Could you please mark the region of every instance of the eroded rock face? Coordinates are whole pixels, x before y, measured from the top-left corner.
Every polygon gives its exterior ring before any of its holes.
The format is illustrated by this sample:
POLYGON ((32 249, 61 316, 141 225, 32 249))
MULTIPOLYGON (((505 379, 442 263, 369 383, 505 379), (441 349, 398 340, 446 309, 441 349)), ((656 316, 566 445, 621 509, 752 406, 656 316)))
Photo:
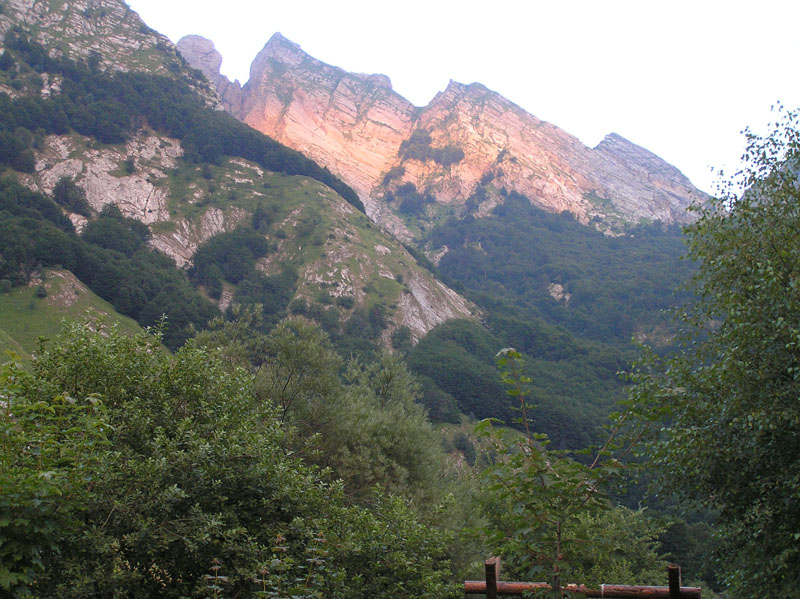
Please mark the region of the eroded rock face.
POLYGON ((168 191, 156 185, 158 180, 167 177, 163 169, 173 168, 182 151, 178 141, 156 136, 139 136, 132 138, 124 148, 111 147, 101 150, 76 146, 77 137, 63 136, 48 136, 43 151, 39 153, 36 167, 37 177, 29 177, 25 179, 31 188, 50 194, 60 178, 69 177, 85 190, 88 204, 99 213, 106 204, 114 203, 126 217, 134 218, 148 224, 169 219, 167 208, 168 191), (121 165, 129 156, 139 166, 133 174, 121 173, 121 165))
MULTIPOLYGON (((426 106, 418 109, 394 91, 386 76, 349 73, 315 59, 280 34, 275 34, 253 61, 250 79, 240 91, 234 83, 229 104, 234 115, 257 129, 325 165, 357 191, 372 218, 403 239, 410 234, 382 199, 387 190, 405 182, 413 182, 418 190, 432 193, 438 202, 465 203, 482 180, 492 180, 497 189, 519 192, 541 207, 551 211, 569 211, 584 223, 597 216, 602 220, 636 222, 645 219, 688 223, 687 205, 705 198, 678 170, 646 150, 612 133, 594 149, 586 147, 574 136, 530 114, 498 94, 479 84, 464 85, 453 81, 426 106), (422 130, 430 134, 432 148, 452 147, 462 150, 465 158, 449 166, 400 155, 413 132, 422 130), (388 188, 383 182, 387 172, 405 170, 388 188)), ((185 44, 187 62, 204 70, 213 82, 220 78, 216 58, 208 58, 209 41, 202 43, 193 38, 185 44), (199 50, 190 52, 190 43, 199 50)), ((229 90, 231 85, 225 79, 218 89, 229 90)))
MULTIPOLYGON (((198 246, 216 234, 232 230, 246 215, 243 210, 233 208, 224 213, 216 207, 209 207, 194 221, 171 217, 168 208, 169 192, 165 182, 168 169, 174 168, 183 151, 178 140, 156 135, 139 133, 124 146, 117 147, 111 146, 98 150, 86 145, 86 140, 78 136, 48 136, 41 151, 37 153, 36 175, 21 175, 20 180, 33 190, 51 194, 59 178, 68 177, 86 192, 86 199, 94 211, 99 212, 108 204, 115 204, 123 215, 151 225, 155 223, 172 223, 169 231, 152 233, 151 246, 169 255, 181 268, 190 262, 198 246), (121 168, 126 158, 134 161, 134 173, 127 174, 121 168)), ((73 224, 80 230, 87 222, 83 216, 70 214, 73 224)))
POLYGON ((183 37, 176 46, 177 50, 183 55, 192 58, 192 66, 200 70, 215 87, 221 99, 224 109, 233 114, 237 114, 241 111, 242 95, 241 85, 238 80, 231 82, 219 73, 222 62, 222 56, 215 48, 213 42, 202 37, 193 35, 183 37))
MULTIPOLYGON (((340 176, 358 193, 371 217, 377 208, 370 194, 376 183, 395 161, 400 144, 411 134, 415 118, 415 106, 392 90, 390 80, 384 75, 370 75, 349 73, 308 56, 298 46, 276 33, 255 59, 251 67, 250 79, 243 87, 240 109, 233 114, 256 129, 285 144, 302 152, 340 176)), ((191 53, 190 48, 200 46, 194 38, 179 42, 179 47, 189 64, 203 70, 212 67, 202 53, 191 53)), ((222 77, 213 67, 208 75, 212 82, 222 77)), ((232 94, 229 98, 223 92, 223 102, 234 102, 232 94)))
MULTIPOLYGON (((86 192, 87 201, 96 213, 109 203, 116 205, 124 215, 150 225, 153 230, 150 244, 173 259, 179 267, 189 266, 199 246, 213 236, 234 230, 252 215, 241 207, 230 204, 219 207, 208 204, 189 218, 178 216, 182 211, 170 210, 168 171, 175 168, 183 152, 179 141, 143 129, 123 146, 101 146, 99 150, 90 140, 78 135, 48 136, 37 153, 36 173, 20 175, 20 180, 34 190, 51 194, 60 177, 68 177, 86 192), (134 173, 128 173, 125 162, 133 160, 134 173)), ((415 341, 434 327, 450 318, 471 318, 475 308, 418 266, 404 248, 372 227, 361 229, 352 224, 361 216, 353 207, 332 191, 313 181, 305 180, 296 183, 307 190, 314 204, 325 204, 326 213, 333 219, 331 230, 320 239, 326 249, 319 258, 305 263, 300 272, 301 284, 298 293, 310 302, 314 301, 322 287, 328 289, 333 297, 350 296, 359 304, 365 300, 365 288, 381 277, 395 281, 396 302, 388 316, 387 343, 392 331, 402 326, 408 326, 415 341), (404 292, 398 293, 401 275, 405 285, 404 292)), ((266 274, 275 274, 281 271, 285 262, 301 258, 302 247, 291 238, 279 240, 277 251, 263 258, 259 265, 266 274)), ((228 180, 232 185, 249 185, 248 177, 262 177, 264 170, 242 159, 231 159, 226 174, 218 176, 218 185, 228 180)), ((306 210, 317 211, 319 207, 300 205, 281 224, 282 230, 293 231, 306 210)), ((182 201, 195 205, 205 194, 190 185, 182 201)), ((74 224, 80 230, 87 222, 83 216, 70 214, 74 224)), ((229 289, 219 306, 224 309, 233 297, 229 289)))
POLYGON ((411 293, 404 294, 399 301, 399 325, 408 327, 415 342, 436 326, 451 319, 462 318, 467 318, 472 316, 468 302, 454 291, 435 279, 422 276, 419 271, 412 271, 406 282, 411 293))

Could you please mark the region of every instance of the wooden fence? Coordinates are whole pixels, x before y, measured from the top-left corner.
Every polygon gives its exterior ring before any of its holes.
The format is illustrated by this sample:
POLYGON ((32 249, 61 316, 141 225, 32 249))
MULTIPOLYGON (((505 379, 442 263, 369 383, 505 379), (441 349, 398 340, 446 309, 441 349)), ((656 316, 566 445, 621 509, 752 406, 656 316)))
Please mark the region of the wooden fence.
MULTIPOLYGON (((564 591, 585 597, 607 599, 701 599, 701 589, 697 587, 685 587, 681 586, 680 566, 670 565, 667 570, 668 580, 668 586, 643 586, 603 584, 600 589, 591 589, 583 585, 572 584, 562 587, 564 591)), ((550 585, 546 583, 514 582, 503 582, 499 581, 500 563, 499 558, 491 558, 485 562, 485 581, 465 581, 464 586, 465 594, 485 595, 487 599, 495 599, 499 596, 521 596, 524 592, 539 589, 551 589, 550 585)))

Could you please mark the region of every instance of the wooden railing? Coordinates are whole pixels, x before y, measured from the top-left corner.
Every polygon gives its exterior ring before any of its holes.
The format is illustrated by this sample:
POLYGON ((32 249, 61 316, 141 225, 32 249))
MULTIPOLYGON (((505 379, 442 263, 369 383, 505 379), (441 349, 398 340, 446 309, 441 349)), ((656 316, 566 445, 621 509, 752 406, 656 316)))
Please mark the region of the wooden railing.
MULTIPOLYGON (((602 584, 600 589, 591 589, 583 585, 570 584, 562 588, 563 591, 593 598, 597 597, 603 599, 701 599, 701 589, 697 587, 685 587, 681 586, 680 566, 670 565, 668 569, 668 586, 645 586, 602 584)), ((476 594, 485 595, 487 599, 495 599, 499 596, 521 596, 524 592, 539 589, 550 590, 551 586, 546 583, 516 582, 499 582, 500 558, 491 558, 485 562, 485 581, 465 581, 464 586, 465 594, 476 594)))

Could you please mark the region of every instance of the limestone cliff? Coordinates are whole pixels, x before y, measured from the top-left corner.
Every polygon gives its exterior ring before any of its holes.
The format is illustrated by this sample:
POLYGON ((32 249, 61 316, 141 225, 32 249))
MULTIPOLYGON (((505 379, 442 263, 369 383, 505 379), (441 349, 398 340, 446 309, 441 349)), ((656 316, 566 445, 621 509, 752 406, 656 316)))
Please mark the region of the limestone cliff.
POLYGON ((275 34, 253 61, 249 80, 242 88, 219 75, 217 58, 208 59, 211 43, 194 37, 178 44, 187 61, 201 70, 214 82, 232 113, 253 127, 306 154, 331 169, 358 192, 370 216, 402 237, 410 235, 382 199, 391 187, 410 181, 442 203, 465 203, 481 182, 491 180, 495 188, 517 191, 548 211, 572 211, 583 223, 594 219, 608 223, 659 220, 669 223, 690 221, 686 206, 705 197, 679 171, 651 153, 612 133, 593 150, 561 129, 530 114, 502 96, 478 84, 464 85, 453 81, 426 106, 418 109, 393 90, 386 76, 349 73, 315 59, 280 34, 275 34), (427 134, 430 153, 410 155, 405 150, 416 131, 427 134), (432 159, 437 148, 463 152, 463 158, 452 162, 432 159), (400 173, 387 188, 385 178, 389 173, 400 173))
MULTIPOLYGON (((297 269, 300 281, 295 298, 312 306, 324 293, 329 311, 337 298, 348 298, 357 305, 373 304, 377 296, 386 309, 387 322, 386 339, 398 328, 406 325, 415 341, 437 325, 452 318, 472 318, 477 312, 475 307, 424 270, 402 246, 377 229, 370 221, 331 189, 311 179, 270 173, 241 158, 230 159, 213 168, 213 180, 204 178, 201 166, 180 162, 183 151, 180 141, 143 128, 124 145, 95 145, 91 139, 75 134, 46 136, 36 154, 36 172, 18 176, 29 188, 50 194, 60 178, 68 177, 85 191, 88 203, 96 213, 112 203, 126 216, 148 224, 152 231, 151 245, 174 259, 177 265, 188 268, 199 245, 218 234, 231 231, 252 218, 253 205, 268 206, 275 219, 274 230, 265 235, 277 250, 259 264, 264 273, 278 274, 288 263, 297 269)), ((87 222, 84 216, 68 214, 79 229, 87 222)))
POLYGON ((232 114, 237 114, 241 111, 242 97, 241 83, 237 80, 233 83, 219 73, 223 58, 215 48, 212 42, 200 36, 186 36, 178 42, 176 48, 182 55, 193 57, 193 66, 201 71, 215 87, 221 99, 223 108, 232 114))

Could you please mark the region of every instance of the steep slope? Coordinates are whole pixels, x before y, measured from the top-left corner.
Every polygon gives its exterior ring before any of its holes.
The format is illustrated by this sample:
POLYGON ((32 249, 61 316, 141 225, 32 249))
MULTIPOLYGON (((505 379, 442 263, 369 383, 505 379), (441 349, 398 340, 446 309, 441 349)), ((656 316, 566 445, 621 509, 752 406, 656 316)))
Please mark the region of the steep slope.
MULTIPOLYGON (((244 290, 242 276, 227 279, 217 301, 221 309, 240 299, 271 301, 275 315, 289 308, 324 322, 332 333, 350 323, 355 336, 360 315, 371 315, 372 331, 386 343, 395 331, 406 327, 413 340, 449 318, 472 317, 477 309, 422 268, 403 246, 379 231, 360 211, 362 207, 354 192, 320 166, 254 131, 224 113, 204 108, 210 97, 196 95, 194 76, 207 83, 174 54, 165 60, 167 77, 154 76, 141 57, 151 43, 160 44, 161 37, 148 29, 122 3, 109 0, 94 4, 24 3, 19 1, 3 14, 7 34, 3 51, 11 66, 0 71, 0 84, 13 91, 14 99, 0 94, 4 109, 0 124, 0 135, 13 146, 0 157, 0 162, 20 171, 12 175, 32 190, 53 196, 59 182, 68 181, 85 197, 85 209, 61 204, 78 231, 102 217, 108 206, 116 206, 123 217, 147 224, 149 243, 186 269, 192 266, 196 251, 215 237, 243 229, 258 230, 265 251, 256 264, 262 288, 244 290), (83 62, 98 45, 110 64, 83 62), (111 70, 115 59, 141 74, 111 70), (95 8, 101 12, 102 29, 94 30, 95 8), (107 32, 106 41, 97 42, 96 35, 107 32), (279 290, 267 288, 281 277, 279 290)), ((203 290, 204 281, 193 281, 203 290)))
POLYGON ((135 321, 118 314, 111 304, 101 299, 76 278, 71 272, 60 269, 43 269, 25 286, 0 294, 0 361, 6 361, 5 350, 11 351, 27 357, 35 351, 39 337, 53 338, 61 329, 62 319, 97 322, 101 321, 108 325, 118 325, 123 332, 134 333, 141 330, 135 321))
MULTIPOLYGON (((478 84, 464 85, 453 81, 425 107, 417 108, 393 91, 387 76, 349 73, 312 58, 280 34, 275 34, 252 62, 250 80, 242 87, 219 75, 219 61, 211 43, 195 36, 179 41, 178 48, 189 63, 203 71, 217 86, 227 107, 237 118, 321 162, 357 190, 370 216, 402 236, 409 236, 385 204, 386 194, 404 183, 413 183, 421 193, 429 193, 441 204, 465 204, 482 180, 492 179, 496 187, 518 192, 551 212, 569 211, 585 224, 594 219, 610 225, 656 220, 683 223, 691 219, 684 210, 692 202, 705 198, 679 171, 651 153, 613 134, 592 150, 558 127, 536 118, 502 96, 478 84)), ((487 209, 501 200, 495 196, 487 209)))
MULTIPOLYGON (((14 27, 20 27, 45 47, 51 57, 62 57, 85 62, 104 71, 142 72, 181 79, 187 82, 212 105, 219 106, 219 99, 213 86, 186 67, 184 60, 167 37, 151 29, 121 0, 4 0, 0 23, 0 39, 14 27)), ((0 90, 14 96, 14 90, 4 86, 0 90)))
MULTIPOLYGON (((386 334, 406 325, 416 340, 436 325, 455 317, 471 317, 474 311, 466 301, 416 264, 416 260, 398 243, 382 234, 359 212, 324 185, 310 179, 271 173, 245 159, 231 159, 211 168, 211 175, 200 166, 180 164, 181 142, 143 129, 125 145, 96 149, 88 139, 75 135, 48 137, 37 155, 37 173, 19 177, 31 189, 51 193, 59 178, 67 176, 85 191, 88 204, 98 213, 109 203, 119 207, 123 215, 151 225, 153 246, 170 256, 180 266, 189 266, 197 248, 212 237, 252 222, 252 215, 259 205, 270 213, 272 222, 265 235, 277 250, 259 264, 263 273, 276 274, 288 263, 298 270, 299 280, 296 295, 312 305, 320 299, 321 289, 333 299, 350 296, 357 305, 382 305, 392 324, 386 334), (132 157, 137 171, 127 174, 122 164, 132 157)), ((78 227, 87 221, 79 215, 69 215, 78 227)), ((334 309, 323 298, 326 312, 334 309)))

